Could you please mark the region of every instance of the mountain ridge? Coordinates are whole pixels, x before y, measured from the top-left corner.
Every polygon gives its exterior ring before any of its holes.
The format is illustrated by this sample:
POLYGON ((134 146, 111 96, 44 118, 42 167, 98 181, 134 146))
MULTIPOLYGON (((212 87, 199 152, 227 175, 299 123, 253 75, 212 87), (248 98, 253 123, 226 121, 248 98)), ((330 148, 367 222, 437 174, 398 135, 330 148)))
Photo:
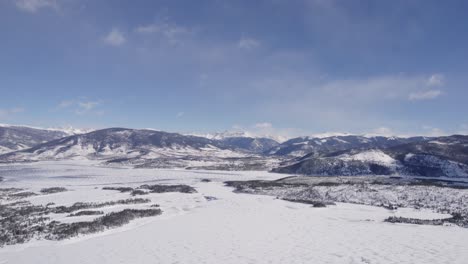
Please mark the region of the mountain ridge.
POLYGON ((348 176, 359 175, 395 175, 449 177, 468 177, 468 136, 458 135, 434 138, 423 141, 406 143, 386 148, 351 149, 333 152, 318 156, 307 154, 291 164, 273 169, 274 172, 292 174, 333 176, 342 175, 348 176))
POLYGON ((0 153, 0 162, 5 163, 76 159, 98 160, 106 164, 156 168, 194 168, 230 170, 257 169, 262 170, 266 169, 281 173, 313 175, 369 175, 373 174, 392 175, 437 176, 468 176, 468 136, 456 135, 441 137, 388 137, 380 136, 340 135, 320 138, 310 137, 297 137, 281 143, 269 138, 249 137, 233 134, 215 139, 149 129, 137 129, 116 127, 96 130, 86 133, 69 135, 62 131, 44 130, 21 126, 0 126, 0 145, 5 153, 0 153))

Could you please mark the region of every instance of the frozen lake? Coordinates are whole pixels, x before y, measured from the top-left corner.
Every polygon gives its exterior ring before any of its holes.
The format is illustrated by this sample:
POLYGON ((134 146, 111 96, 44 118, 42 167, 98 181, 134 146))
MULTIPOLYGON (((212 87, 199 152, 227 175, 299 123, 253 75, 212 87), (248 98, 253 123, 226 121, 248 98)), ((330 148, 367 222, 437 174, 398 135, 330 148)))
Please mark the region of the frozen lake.
MULTIPOLYGON (((465 263, 468 258, 468 229, 452 226, 424 226, 383 223, 384 219, 392 215, 413 217, 418 216, 432 218, 441 217, 435 213, 402 208, 394 212, 378 207, 342 203, 325 208, 313 208, 309 205, 289 202, 266 196, 233 193, 231 188, 223 186, 223 182, 229 180, 280 179, 286 175, 263 172, 239 172, 137 169, 99 167, 88 162, 45 162, 34 164, 0 166, 1 188, 17 187, 37 192, 44 187, 66 187, 69 191, 61 193, 34 196, 26 199, 35 204, 45 204, 51 202, 61 205, 70 205, 76 202, 108 201, 129 198, 129 193, 101 190, 103 186, 124 186, 135 187, 144 184, 186 184, 196 188, 197 193, 152 193, 144 197, 160 205, 163 212, 161 216, 138 219, 123 227, 61 241, 34 240, 27 243, 0 248, 0 263, 183 263, 465 263), (216 197, 211 202, 205 196, 216 197), (201 182, 208 178, 211 182, 201 182)), ((63 217, 57 216, 58 221, 71 221, 63 217)), ((80 220, 92 219, 87 216, 80 220)))

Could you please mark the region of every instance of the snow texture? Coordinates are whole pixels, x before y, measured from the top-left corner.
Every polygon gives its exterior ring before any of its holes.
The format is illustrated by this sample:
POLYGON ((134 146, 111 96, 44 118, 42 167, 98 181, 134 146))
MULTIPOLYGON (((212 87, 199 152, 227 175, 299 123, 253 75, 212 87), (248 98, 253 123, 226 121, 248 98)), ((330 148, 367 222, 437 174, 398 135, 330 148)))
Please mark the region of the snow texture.
MULTIPOLYGON (((91 161, 56 161, 21 165, 0 165, 0 176, 4 178, 2 188, 18 187, 37 192, 42 188, 58 186, 68 188, 66 192, 33 196, 25 199, 34 204, 45 204, 53 201, 58 205, 70 205, 77 201, 88 202, 108 201, 129 198, 129 194, 110 190, 102 190, 102 186, 139 186, 143 184, 186 184, 196 188, 197 193, 152 193, 144 196, 160 206, 163 212, 161 216, 138 219, 125 226, 91 235, 82 236, 60 242, 41 240, 0 248, 0 263, 33 263, 40 264, 69 263, 255 263, 461 263, 466 263, 468 252, 466 248, 468 229, 452 226, 417 226, 405 224, 390 224, 382 221, 395 213, 379 207, 341 203, 325 208, 313 208, 309 205, 284 201, 274 197, 234 193, 222 183, 227 180, 279 179, 285 175, 262 172, 233 172, 107 168, 91 161), (205 199, 213 196, 217 199, 205 199)), ((432 212, 398 208, 396 215, 430 218, 444 216, 432 212)), ((91 220, 97 216, 67 217, 63 215, 54 215, 57 220, 64 221, 91 220)), ((121 210, 125 206, 106 208, 105 212, 121 210)))

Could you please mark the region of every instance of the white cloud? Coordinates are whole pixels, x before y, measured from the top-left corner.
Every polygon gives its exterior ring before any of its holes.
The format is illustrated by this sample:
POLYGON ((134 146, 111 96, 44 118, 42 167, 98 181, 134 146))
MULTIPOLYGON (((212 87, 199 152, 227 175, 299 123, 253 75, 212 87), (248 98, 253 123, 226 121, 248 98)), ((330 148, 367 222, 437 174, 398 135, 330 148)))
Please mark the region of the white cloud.
POLYGON ((185 113, 183 112, 178 112, 176 116, 178 118, 182 117, 182 115, 183 117, 185 113))
MULTIPOLYGON (((390 102, 396 100, 406 100, 409 93, 415 93, 425 84, 425 78, 410 76, 399 75, 395 76, 380 76, 362 79, 345 79, 331 80, 312 75, 310 78, 305 78, 299 74, 281 74, 267 78, 253 81, 248 85, 249 89, 245 91, 250 94, 255 93, 256 96, 267 96, 271 98, 276 98, 274 106, 287 112, 287 110, 303 110, 307 115, 315 113, 322 115, 326 112, 333 115, 335 111, 329 111, 326 109, 343 109, 347 112, 357 108, 363 108, 370 105, 380 105, 384 102, 390 102), (285 88, 294 92, 285 93, 285 88)), ((292 115, 290 111, 288 115, 292 115)))
POLYGON ((40 9, 43 8, 47 8, 58 9, 58 5, 56 0, 15 0, 16 5, 19 9, 27 12, 34 13, 40 9))
POLYGON ((260 46, 260 42, 258 40, 251 38, 242 37, 239 41, 238 43, 238 47, 241 49, 247 50, 251 50, 256 48, 260 46))
POLYGON ((428 78, 427 83, 428 86, 443 86, 444 84, 445 79, 444 75, 440 74, 433 74, 428 78))
POLYGON ((298 124, 297 126, 304 126, 304 120, 314 120, 308 123, 308 130, 315 132, 326 131, 340 131, 345 127, 347 132, 352 132, 356 133, 369 132, 373 129, 382 125, 397 128, 401 127, 404 121, 397 121, 382 116, 399 113, 393 105, 408 101, 409 94, 419 92, 421 88, 426 86, 427 76, 402 74, 378 76, 368 78, 348 79, 333 79, 329 77, 324 78, 319 74, 310 73, 308 77, 302 73, 283 71, 275 74, 271 74, 266 78, 253 77, 251 82, 242 91, 244 96, 252 96, 266 98, 262 101, 255 104, 254 112, 266 119, 282 120, 291 124, 298 124))
POLYGON ((123 45, 126 41, 126 39, 122 32, 116 28, 113 28, 103 39, 106 44, 113 46, 119 46, 123 45))
POLYGON ((428 91, 423 91, 413 92, 409 94, 408 99, 412 101, 421 100, 429 100, 434 99, 438 97, 442 94, 442 91, 438 90, 426 90, 428 91))
POLYGON ((338 80, 329 82, 322 86, 322 90, 332 97, 340 97, 347 101, 351 99, 357 100, 360 104, 363 101, 368 101, 373 102, 376 100, 398 99, 405 95, 409 92, 414 91, 420 87, 422 80, 416 77, 402 76, 380 76, 366 79, 346 80, 338 80))

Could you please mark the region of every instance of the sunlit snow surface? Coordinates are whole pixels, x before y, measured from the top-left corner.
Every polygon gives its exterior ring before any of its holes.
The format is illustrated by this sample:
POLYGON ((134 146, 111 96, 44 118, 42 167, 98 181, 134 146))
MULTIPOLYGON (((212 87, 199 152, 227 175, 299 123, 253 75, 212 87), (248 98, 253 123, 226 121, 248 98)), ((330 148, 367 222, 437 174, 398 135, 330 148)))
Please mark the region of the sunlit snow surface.
POLYGON ((154 194, 143 196, 161 205, 163 215, 131 221, 129 225, 99 233, 57 242, 44 240, 0 248, 0 263, 207 263, 465 263, 468 258, 468 229, 451 226, 422 226, 384 223, 383 219, 393 215, 424 218, 441 217, 433 212, 399 209, 394 213, 383 208, 348 204, 340 204, 326 208, 312 208, 308 205, 279 200, 274 197, 232 193, 232 189, 222 186, 224 180, 278 179, 286 176, 264 172, 235 172, 107 168, 85 162, 76 161, 72 163, 46 162, 26 165, 0 166, 0 176, 5 178, 0 184, 2 188, 17 187, 37 191, 42 188, 60 186, 71 191, 27 198, 34 204, 54 202, 58 205, 68 205, 80 201, 107 201, 129 198, 129 193, 100 190, 104 186, 127 186, 134 187, 148 183, 167 184, 182 183, 195 187, 199 193, 191 194, 176 193, 154 194), (213 196, 219 200, 209 201, 203 196, 213 196), (211 179, 211 182, 201 182, 201 179, 211 179))

